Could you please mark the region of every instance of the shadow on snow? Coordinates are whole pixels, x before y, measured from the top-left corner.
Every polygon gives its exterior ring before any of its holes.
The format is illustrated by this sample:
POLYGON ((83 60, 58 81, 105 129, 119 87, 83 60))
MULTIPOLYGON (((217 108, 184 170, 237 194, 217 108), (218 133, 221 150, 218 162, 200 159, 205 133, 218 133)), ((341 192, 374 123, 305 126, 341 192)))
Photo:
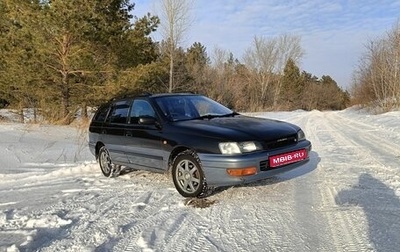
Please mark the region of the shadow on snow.
POLYGON ((339 192, 335 199, 337 204, 343 207, 357 206, 362 207, 367 219, 369 227, 369 238, 373 245, 375 251, 399 251, 400 245, 400 201, 393 190, 380 181, 369 174, 365 173, 360 175, 358 184, 354 186, 350 189, 339 192))

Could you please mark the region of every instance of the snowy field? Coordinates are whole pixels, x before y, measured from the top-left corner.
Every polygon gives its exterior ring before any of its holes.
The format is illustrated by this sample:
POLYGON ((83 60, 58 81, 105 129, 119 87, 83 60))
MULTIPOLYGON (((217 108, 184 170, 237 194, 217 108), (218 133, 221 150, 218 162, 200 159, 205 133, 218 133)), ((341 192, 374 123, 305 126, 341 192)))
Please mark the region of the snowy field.
MULTIPOLYGON (((353 109, 336 112, 304 111, 259 113, 254 116, 274 118, 294 123, 302 127, 313 146, 310 163, 291 172, 250 185, 220 189, 206 199, 210 205, 203 208, 193 206, 179 195, 168 175, 134 171, 112 179, 103 177, 93 157, 89 152, 86 141, 87 132, 73 127, 36 125, 0 122, 0 251, 218 251, 400 251, 400 112, 392 112, 380 115, 373 115, 353 109)), ((0 110, 0 115, 7 117, 4 110, 0 110)))

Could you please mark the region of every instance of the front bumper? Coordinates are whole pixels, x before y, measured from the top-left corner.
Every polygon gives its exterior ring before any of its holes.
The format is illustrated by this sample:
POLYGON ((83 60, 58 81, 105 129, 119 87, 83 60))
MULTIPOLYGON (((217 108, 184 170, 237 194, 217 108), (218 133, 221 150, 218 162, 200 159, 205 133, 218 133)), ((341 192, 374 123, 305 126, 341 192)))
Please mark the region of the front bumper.
POLYGON ((307 140, 303 140, 295 145, 271 151, 265 151, 254 153, 230 156, 219 154, 205 154, 197 153, 201 162, 207 183, 210 186, 226 186, 242 184, 260 180, 277 175, 278 174, 292 170, 303 165, 309 161, 309 154, 311 150, 311 143, 307 140), (277 168, 266 170, 260 168, 260 164, 265 164, 269 157, 298 150, 306 149, 308 154, 306 159, 295 163, 290 164, 277 168), (247 167, 257 167, 257 173, 253 175, 236 177, 228 175, 226 169, 231 168, 244 168, 247 167))

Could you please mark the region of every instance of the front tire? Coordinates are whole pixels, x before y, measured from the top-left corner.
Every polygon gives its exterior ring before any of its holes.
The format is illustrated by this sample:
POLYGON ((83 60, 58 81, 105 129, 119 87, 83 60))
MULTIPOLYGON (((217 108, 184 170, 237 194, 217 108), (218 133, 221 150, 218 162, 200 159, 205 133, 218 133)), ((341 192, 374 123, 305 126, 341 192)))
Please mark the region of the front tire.
POLYGON ((184 197, 197 197, 201 195, 205 189, 206 185, 205 181, 204 174, 201 167, 200 162, 197 156, 194 152, 188 150, 178 154, 175 158, 173 162, 172 171, 172 176, 174 184, 178 192, 184 197))

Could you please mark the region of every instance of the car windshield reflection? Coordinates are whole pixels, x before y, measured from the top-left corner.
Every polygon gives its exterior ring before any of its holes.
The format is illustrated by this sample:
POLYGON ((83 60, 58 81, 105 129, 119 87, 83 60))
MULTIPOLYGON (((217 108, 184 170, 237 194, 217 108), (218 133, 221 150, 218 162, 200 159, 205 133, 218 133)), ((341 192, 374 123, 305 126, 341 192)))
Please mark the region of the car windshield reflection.
POLYGON ((218 117, 227 117, 236 115, 236 113, 227 108, 220 104, 206 97, 194 95, 192 96, 170 96, 160 97, 156 99, 156 103, 160 108, 163 114, 171 121, 197 120, 198 119, 210 119, 218 117))

